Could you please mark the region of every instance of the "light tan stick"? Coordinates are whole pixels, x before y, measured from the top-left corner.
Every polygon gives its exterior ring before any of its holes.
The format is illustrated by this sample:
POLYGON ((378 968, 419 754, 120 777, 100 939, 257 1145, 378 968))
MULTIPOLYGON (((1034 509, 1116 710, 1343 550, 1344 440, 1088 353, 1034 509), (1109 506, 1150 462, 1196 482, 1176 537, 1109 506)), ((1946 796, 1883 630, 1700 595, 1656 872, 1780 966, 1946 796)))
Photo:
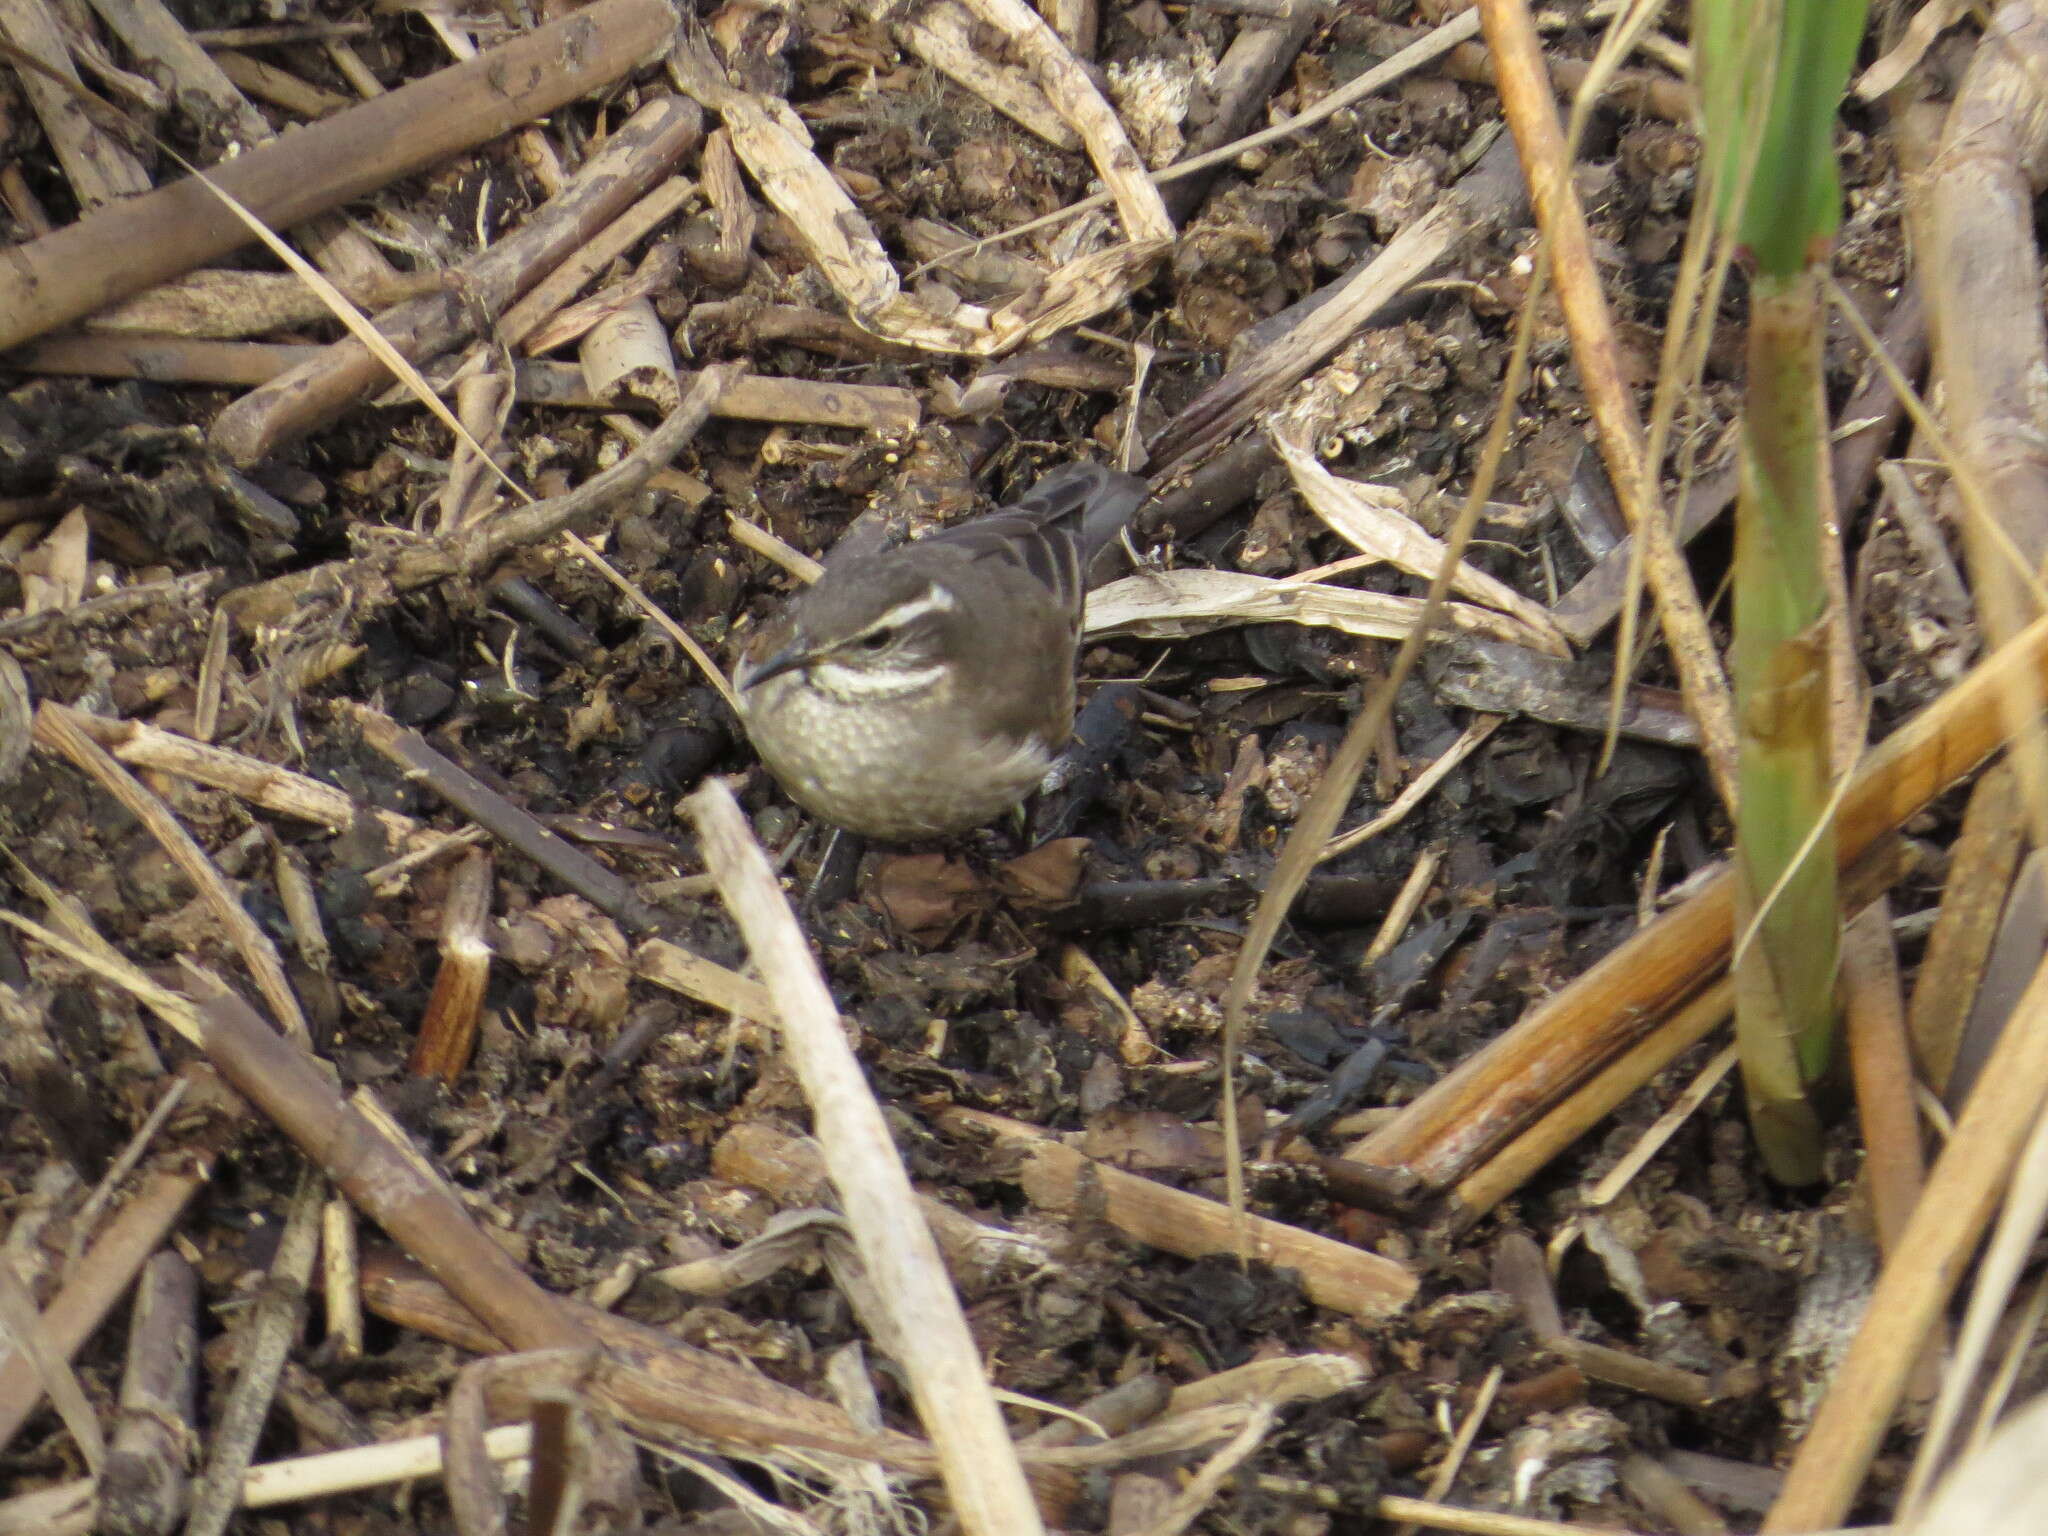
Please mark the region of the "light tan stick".
MULTIPOLYGON (((376 1444, 273 1461, 250 1467, 243 1476, 240 1508, 256 1510, 439 1476, 443 1466, 439 1434, 425 1434, 376 1444)), ((99 1526, 103 1506, 92 1479, 83 1479, 0 1502, 0 1536, 89 1536, 99 1526)), ((484 1444, 494 1460, 506 1463, 529 1455, 533 1433, 529 1423, 503 1425, 490 1431, 484 1444)), ((160 1428, 189 1423, 189 1409, 185 1415, 162 1415, 160 1428)), ((175 1509, 162 1529, 176 1526, 175 1509)), ((180 1441, 177 1452, 181 1462, 185 1451, 180 1441)))
POLYGON ((364 1347, 359 1250, 355 1212, 344 1198, 330 1198, 322 1211, 321 1253, 323 1306, 327 1345, 343 1360, 359 1359, 364 1347))
POLYGON ((1020 0, 960 0, 968 11, 1002 33, 1079 136, 1114 202, 1129 240, 1173 239, 1175 231, 1156 186, 1149 179, 1116 114, 1077 61, 1042 18, 1020 0))
POLYGON ((596 323, 583 337, 577 357, 589 392, 608 408, 616 409, 637 400, 666 413, 681 399, 677 371, 668 337, 649 299, 641 296, 596 323))
MULTIPOLYGON (((1023 1123, 982 1112, 956 1108, 941 1112, 940 1123, 959 1133, 991 1133, 1021 1148, 1029 1159, 1021 1176, 1027 1195, 1038 1205, 1066 1212, 1100 1197, 1103 1217, 1132 1240, 1189 1258, 1235 1251, 1235 1229, 1228 1206, 1103 1164, 1023 1123)), ((1418 1281, 1404 1265, 1359 1248, 1264 1217, 1246 1218, 1253 1258, 1301 1273, 1304 1293, 1319 1305, 1377 1322, 1400 1311, 1414 1295, 1418 1281)))
POLYGON ((768 991, 758 982, 686 950, 666 939, 648 939, 635 954, 635 974, 643 979, 747 1019, 765 1023, 775 1016, 768 991))
POLYGON ((326 783, 230 749, 199 742, 141 722, 80 715, 72 723, 125 765, 171 774, 229 792, 264 810, 343 832, 361 815, 370 815, 399 844, 439 847, 442 837, 404 816, 360 807, 345 792, 326 783))
POLYGON ((1732 1044, 1716 1055, 1694 1078, 1652 1126, 1632 1145, 1627 1154, 1592 1186, 1583 1199, 1588 1207, 1597 1209, 1611 1203, 1707 1099, 1738 1061, 1738 1052, 1732 1044))
MULTIPOLYGON (((327 354, 325 347, 234 342, 159 336, 64 334, 31 342, 0 357, 0 364, 31 374, 54 373, 250 387, 263 384, 327 354)), ((722 418, 823 426, 890 436, 914 432, 922 416, 917 394, 902 388, 740 374, 716 403, 712 413, 722 418)), ((522 403, 585 409, 607 408, 586 389, 580 369, 571 364, 531 360, 517 364, 516 393, 522 403)), ((685 372, 678 377, 685 387, 695 374, 685 372)))
POLYGON ((1926 1188, 1864 1309, 1862 1323, 1808 1430, 1761 1532, 1787 1535, 1837 1524, 1847 1515, 1930 1332, 1938 1323, 2011 1176, 2014 1161, 2038 1121, 2048 1090, 2048 961, 2044 961, 2002 1036, 1926 1183, 1926 1188))
POLYGON ((906 1372, 921 1421, 939 1453, 944 1479, 963 1527, 972 1536, 1034 1536, 1043 1528, 979 1356, 884 1120, 843 1032, 843 1025, 774 874, 729 790, 714 778, 687 800, 708 864, 766 982, 785 1051, 811 1105, 816 1135, 825 1152, 862 1260, 882 1297, 896 1307, 898 1338, 887 1342, 906 1372))
POLYGON ((285 1029, 303 1041, 310 1031, 272 942, 240 903, 211 859, 160 799, 103 750, 78 723, 81 712, 45 699, 38 707, 33 730, 38 747, 64 757, 91 777, 143 823, 197 891, 220 924, 285 1029))
POLYGON ((1080 139, 1031 75, 987 57, 977 34, 985 31, 964 7, 949 0, 917 7, 894 7, 868 0, 861 6, 870 16, 890 21, 903 45, 943 74, 1055 148, 1069 153, 1080 148, 1080 139))

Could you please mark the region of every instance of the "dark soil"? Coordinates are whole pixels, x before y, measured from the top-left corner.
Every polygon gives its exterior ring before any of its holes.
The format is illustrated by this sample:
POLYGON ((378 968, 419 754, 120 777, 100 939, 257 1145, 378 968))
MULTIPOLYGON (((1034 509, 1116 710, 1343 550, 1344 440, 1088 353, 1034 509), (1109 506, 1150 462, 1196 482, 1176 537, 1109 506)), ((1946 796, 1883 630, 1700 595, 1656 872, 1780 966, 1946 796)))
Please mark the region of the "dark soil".
MULTIPOLYGON (((364 745, 345 705, 374 704, 637 885, 676 942, 734 968, 745 952, 702 872, 681 797, 707 774, 728 775, 777 858, 917 1181, 950 1204, 1044 1239, 1052 1262, 971 1285, 964 1299, 998 1387, 1073 1406, 1145 1371, 1178 1383, 1271 1354, 1334 1351, 1367 1367, 1363 1388, 1292 1412, 1203 1519, 1210 1530, 1360 1528, 1374 1492, 1418 1493, 1490 1368, 1503 1386, 1448 1501, 1635 1530, 1668 1529, 1621 1478, 1631 1456, 1691 1451, 1767 1469, 1796 1437, 1829 1336, 1813 1313, 1871 1262, 1850 1117, 1839 1116, 1828 1184, 1802 1195, 1764 1180, 1732 1076, 1611 1205, 1582 1197, 1719 1047, 1702 1045, 1474 1230, 1348 1204, 1306 1163, 1273 1160, 1252 1171, 1260 1211, 1413 1263, 1424 1289, 1404 1315, 1375 1325, 1313 1307, 1290 1275, 1138 1248, 1101 1219, 1035 1214, 1003 1155, 934 1130, 936 1111, 958 1104, 1081 1135, 1098 1156, 1219 1197, 1214 1126, 1223 994, 1255 891, 1392 645, 1284 625, 1090 647, 1084 677, 1145 688, 1091 795, 937 848, 873 850, 827 870, 826 841, 764 775, 718 695, 605 581, 552 542, 491 573, 232 636, 218 742, 451 831, 464 820, 364 745), (1504 1235, 1551 1247, 1568 1332, 1710 1378, 1722 1396, 1688 1408, 1589 1380, 1543 1345, 1494 1277, 1504 1235), (1072 950, 1101 969, 1129 1016, 1081 979, 1072 950), (506 606, 513 577, 554 610, 506 606), (1050 825, 1068 840, 1020 865, 1050 825)), ((368 825, 337 837, 165 775, 150 781, 279 946, 327 1061, 389 1107, 535 1277, 821 1394, 824 1357, 865 1337, 823 1269, 807 1262, 713 1301, 679 1294, 646 1273, 758 1234, 776 1203, 722 1175, 717 1149, 736 1124, 809 1124, 771 1034, 631 979, 631 937, 509 849, 495 849, 494 963, 474 1059, 450 1089, 405 1071, 434 977, 448 862, 379 891, 365 877, 395 855, 368 825), (310 873, 327 949, 309 950, 279 891, 280 856, 310 873)), ((1635 929, 1652 847, 1668 891, 1719 855, 1729 831, 1693 752, 1629 740, 1603 778, 1597 735, 1512 718, 1397 827, 1329 865, 1268 966, 1240 1079, 1269 1116, 1303 1111, 1303 1146, 1334 1154, 1635 929), (1442 864, 1398 943, 1368 959, 1385 908, 1426 851, 1442 864)), ((685 259, 657 306, 697 364, 734 358, 759 374, 912 388, 927 405, 924 427, 901 442, 719 419, 601 541, 614 564, 727 664, 793 583, 729 536, 728 510, 817 555, 869 508, 912 518, 969 515, 1074 455, 1102 457, 1125 436, 1129 353, 1089 336, 1055 343, 1096 385, 1012 380, 985 416, 945 418, 932 405, 974 365, 831 337, 770 340, 749 314, 835 304, 781 217, 763 205, 753 257, 737 284, 685 259)), ((369 531, 412 528, 445 479, 449 437, 417 407, 362 408, 231 488, 202 439, 225 391, 13 375, 0 402, 0 518, 26 528, 83 505, 92 529, 87 594, 213 570, 222 590, 366 550, 369 531)), ((1447 185, 1499 113, 1491 90, 1428 71, 1219 177, 1156 278, 1097 331, 1155 348, 1138 429, 1153 434, 1232 362, 1239 338, 1374 252, 1447 185)), ((1088 194, 1092 173, 899 53, 887 30, 825 0, 789 11, 735 4, 710 21, 749 88, 785 97, 906 270, 910 219, 991 235, 1088 194)), ((9 1040, 0 1097, 0 1199, 13 1263, 47 1303, 83 1198, 189 1052, 122 994, 13 932, 0 933, 0 977, 41 1025, 9 1040)), ((1372 386, 1327 453, 1339 474, 1399 489, 1440 530, 1470 480, 1536 238, 1527 228, 1469 248, 1360 336, 1343 360, 1372 386)), ((34 751, 0 788, 0 839, 133 962, 174 982, 187 957, 246 987, 233 952, 151 834, 64 761, 34 751)), ((1593 567, 1601 512, 1572 512, 1602 480, 1562 323, 1551 310, 1474 564, 1545 604, 1593 567)), ((17 626, 26 536, 0 562, 0 638, 37 698, 189 730, 213 598, 17 626)), ((1623 336, 1646 399, 1693 186, 1689 131, 1612 107, 1596 114, 1580 176, 1623 336)), ((265 1460, 410 1432, 441 1407, 465 1352, 377 1320, 360 1359, 333 1350, 315 1305, 259 1451, 265 1460)), ((203 1277, 209 1365, 197 1441, 230 1379, 236 1318, 270 1263, 301 1158, 274 1128, 245 1119, 176 1237, 203 1277)), ((1898 524, 1843 509, 1878 733, 1936 694, 1974 645, 1898 524)), ((380 194, 365 214, 402 234, 401 266, 459 258, 479 222, 510 229, 541 194, 510 151, 494 148, 380 194)), ((1287 575, 1347 556, 1271 461, 1206 532, 1145 550, 1153 561, 1287 575)), ((1191 72, 1194 105, 1243 17, 1149 1, 1105 8, 1101 61, 1191 72)), ((1880 321, 1905 274, 1886 144, 1870 126, 1849 160, 1844 275, 1880 321)), ((1408 4, 1351 0, 1314 33, 1269 106, 1296 112, 1406 39, 1408 4)), ((593 412, 518 408, 507 430, 513 475, 539 491, 584 480, 621 451, 593 412)), ((1469 723, 1423 669, 1343 823, 1368 820, 1469 723)), ((302 1505, 265 1528, 448 1531, 445 1499, 433 1484, 302 1505)), ((1738 331, 1729 330, 1685 427, 1704 479, 1730 463, 1738 331)), ((77 1450, 46 1406, 0 1455, 0 1494, 81 1475, 77 1450)), ((1925 859, 1893 897, 1911 965, 1959 803, 1909 828, 1925 859)), ((356 49, 389 82, 439 63, 424 27, 385 15, 356 49)), ((28 183, 65 218, 69 196, 25 109, 9 132, 28 183)), ((78 1356, 89 1398, 110 1415, 125 1330, 104 1327, 78 1356)), ((649 1510, 710 1521, 718 1496, 649 1462, 649 1510)), ((316 44, 266 54, 329 89, 349 89, 316 44)), ((1700 590, 1719 590, 1728 538, 1718 524, 1693 546, 1700 590)), ((550 124, 565 161, 598 122, 588 102, 550 124)), ((1335 579, 1415 596, 1424 584, 1377 567, 1335 579)), ((1089 1483, 1064 1523, 1101 1529, 1105 1486, 1089 1483)), ((916 1430, 899 1381, 875 1371, 888 1421, 916 1430)), ((1738 1528, 1754 1522, 1731 1474, 1710 1492, 1738 1528)), ((222 1131, 174 1120, 149 1157, 222 1131)), ((1547 39, 1559 57, 1590 57, 1593 35, 1570 27, 1547 39)), ((1673 684, 1654 649, 1639 680, 1673 684)), ((1856 382, 1845 342, 1835 397, 1856 382)), ((250 21, 228 6, 193 24, 250 21)))

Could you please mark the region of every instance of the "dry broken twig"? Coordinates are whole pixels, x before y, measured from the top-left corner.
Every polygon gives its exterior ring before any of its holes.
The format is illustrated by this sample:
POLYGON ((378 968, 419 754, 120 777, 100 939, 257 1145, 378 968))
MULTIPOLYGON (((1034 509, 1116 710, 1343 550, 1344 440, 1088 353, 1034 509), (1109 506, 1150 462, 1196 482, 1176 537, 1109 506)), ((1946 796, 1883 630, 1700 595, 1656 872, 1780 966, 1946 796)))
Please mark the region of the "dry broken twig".
MULTIPOLYGON (((1021 1181, 1034 1204, 1064 1213, 1100 1200, 1104 1219, 1137 1242, 1190 1258, 1234 1251, 1232 1220, 1228 1206, 1097 1162, 1030 1126, 983 1112, 957 1108, 942 1112, 941 1123, 959 1134, 992 1135, 1024 1153, 1021 1181)), ((1300 1273, 1305 1294, 1320 1305, 1366 1320, 1386 1319, 1406 1306, 1417 1290, 1417 1277, 1402 1264, 1347 1244, 1264 1218, 1247 1218, 1252 1258, 1300 1273)))
POLYGON ((530 504, 442 538, 401 544, 378 555, 317 566, 235 591, 222 602, 239 624, 283 624, 323 597, 339 602, 343 594, 358 611, 398 593, 457 576, 476 576, 517 549, 567 531, 594 531, 607 516, 616 516, 694 436, 737 374, 737 365, 716 365, 695 375, 679 406, 620 462, 563 495, 530 504))
POLYGON ((1042 1527, 931 1233, 917 1210, 907 1176, 797 924, 729 789, 715 779, 691 797, 690 806, 711 869, 767 983, 784 1051, 804 1090, 860 1255, 880 1297, 892 1310, 894 1336, 881 1340, 905 1370, 923 1424, 938 1450, 947 1486, 966 1530, 976 1536, 1031 1535, 1042 1527))
MULTIPOLYGON (((647 104, 601 146, 562 193, 537 210, 520 229, 474 256, 453 274, 443 293, 410 301, 377 317, 377 328, 402 357, 417 364, 459 344, 667 177, 682 157, 702 140, 702 115, 690 102, 677 98, 659 98, 647 104)), ((325 422, 387 378, 385 363, 352 336, 228 406, 214 419, 210 440, 231 462, 250 464, 325 422)))
MULTIPOLYGON (((452 67, 224 162, 208 174, 211 182, 274 228, 297 223, 579 98, 658 54, 673 34, 676 15, 666 0, 597 0, 589 7, 510 41, 467 64, 452 67)), ((253 238, 240 220, 196 177, 106 207, 14 251, 0 281, 0 349, 9 348, 240 248, 253 238)))

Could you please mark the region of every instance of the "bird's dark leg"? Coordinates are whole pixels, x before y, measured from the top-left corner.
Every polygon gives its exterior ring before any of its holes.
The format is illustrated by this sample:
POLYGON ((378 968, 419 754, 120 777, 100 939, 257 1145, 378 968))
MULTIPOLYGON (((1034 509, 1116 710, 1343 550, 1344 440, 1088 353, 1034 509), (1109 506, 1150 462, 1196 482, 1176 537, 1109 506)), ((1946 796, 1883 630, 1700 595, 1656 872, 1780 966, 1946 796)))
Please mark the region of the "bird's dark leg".
POLYGON ((806 916, 810 917, 847 899, 853 894, 856 873, 866 846, 865 840, 856 834, 833 827, 805 892, 803 907, 806 916))
POLYGON ((1077 715, 1071 739, 1042 781, 1032 816, 1029 839, 1035 844, 1070 833, 1083 811, 1099 797, 1107 786, 1109 766, 1128 738, 1139 713, 1141 689, 1134 683, 1110 683, 1099 688, 1077 715))

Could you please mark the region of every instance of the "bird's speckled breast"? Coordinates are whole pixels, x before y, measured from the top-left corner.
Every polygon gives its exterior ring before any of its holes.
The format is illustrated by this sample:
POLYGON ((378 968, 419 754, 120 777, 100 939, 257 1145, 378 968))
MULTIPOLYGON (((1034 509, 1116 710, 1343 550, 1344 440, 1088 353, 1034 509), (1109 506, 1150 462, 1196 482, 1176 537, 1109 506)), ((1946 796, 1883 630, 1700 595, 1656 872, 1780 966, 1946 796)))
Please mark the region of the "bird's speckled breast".
POLYGON ((911 711, 838 702, 797 673, 774 678, 749 691, 745 724, 765 764, 799 805, 833 824, 869 837, 897 841, 951 835, 991 821, 1017 804, 1042 781, 1053 754, 1037 740, 993 737, 967 739, 941 725, 950 707, 942 695, 911 711))

